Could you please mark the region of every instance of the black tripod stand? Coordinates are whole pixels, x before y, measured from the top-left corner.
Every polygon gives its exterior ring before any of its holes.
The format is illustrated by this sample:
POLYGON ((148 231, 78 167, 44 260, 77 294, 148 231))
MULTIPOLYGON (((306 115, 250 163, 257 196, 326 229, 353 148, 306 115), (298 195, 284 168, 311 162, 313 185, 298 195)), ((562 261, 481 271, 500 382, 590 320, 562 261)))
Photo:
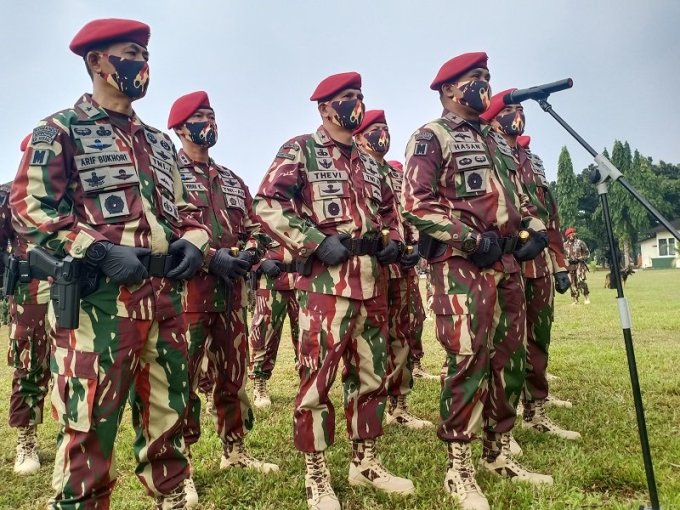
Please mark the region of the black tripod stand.
MULTIPOLYGON (((549 92, 540 97, 533 97, 544 111, 549 114, 593 156, 598 168, 591 177, 591 181, 597 188, 603 212, 610 253, 617 254, 616 242, 613 231, 608 199, 609 182, 618 182, 653 216, 670 231, 673 236, 680 241, 680 236, 669 222, 638 192, 627 182, 620 171, 603 155, 598 153, 563 119, 556 113, 547 101, 549 92)), ((641 506, 640 510, 660 510, 659 502, 644 412, 631 330, 631 315, 623 290, 620 268, 618 264, 611 264, 612 279, 617 291, 617 299, 620 318, 626 350, 641 446, 651 506, 641 506)))

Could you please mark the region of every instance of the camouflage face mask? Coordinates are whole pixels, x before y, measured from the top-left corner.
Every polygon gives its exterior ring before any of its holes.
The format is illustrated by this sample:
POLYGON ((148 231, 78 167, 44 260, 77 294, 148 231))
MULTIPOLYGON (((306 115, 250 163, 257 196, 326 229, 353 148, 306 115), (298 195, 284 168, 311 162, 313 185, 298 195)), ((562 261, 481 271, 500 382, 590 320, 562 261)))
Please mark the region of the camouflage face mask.
POLYGON ((473 80, 465 82, 459 83, 457 85, 459 89, 463 94, 463 98, 454 98, 455 101, 474 110, 480 114, 487 110, 490 104, 491 98, 491 90, 489 82, 482 80, 473 80))
POLYGON ((525 118, 523 111, 517 109, 517 111, 499 115, 495 119, 500 125, 502 132, 508 135, 515 136, 521 135, 524 132, 525 118))
POLYGON ((144 61, 130 60, 111 55, 104 53, 103 56, 106 57, 115 69, 115 73, 110 74, 104 73, 99 73, 101 77, 124 94, 134 100, 143 97, 146 93, 149 83, 149 67, 148 62, 144 61))
POLYGON ((388 152, 390 145, 390 136, 389 132, 385 129, 380 128, 364 134, 364 138, 366 139, 367 143, 371 149, 375 152, 380 154, 384 154, 388 152))
POLYGON ((350 100, 333 101, 329 105, 336 111, 336 115, 331 119, 334 123, 350 131, 356 129, 361 123, 363 119, 365 110, 365 106, 360 99, 354 99, 350 100))
POLYGON ((216 144, 218 135, 216 123, 210 121, 203 121, 199 122, 188 122, 184 124, 189 132, 189 137, 192 142, 206 148, 210 148, 216 144))

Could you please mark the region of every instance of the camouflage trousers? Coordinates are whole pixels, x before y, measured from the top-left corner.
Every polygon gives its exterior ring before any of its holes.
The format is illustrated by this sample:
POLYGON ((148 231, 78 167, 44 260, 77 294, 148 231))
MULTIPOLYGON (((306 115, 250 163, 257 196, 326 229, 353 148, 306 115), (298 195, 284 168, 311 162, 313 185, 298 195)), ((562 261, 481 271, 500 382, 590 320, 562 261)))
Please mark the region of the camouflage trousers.
POLYGON ((344 391, 344 408, 348 434, 351 440, 373 439, 382 435, 382 424, 385 408, 385 380, 388 363, 386 341, 388 330, 386 295, 366 300, 357 300, 331 295, 298 291, 299 308, 300 338, 298 348, 298 368, 300 383, 295 401, 294 420, 294 444, 297 449, 304 452, 324 451, 334 443, 335 431, 335 410, 329 396, 340 362, 345 360, 342 376, 344 391))
POLYGON ((554 296, 553 277, 549 274, 543 277, 525 279, 525 287, 527 323, 526 380, 523 400, 530 401, 547 398, 548 394, 547 367, 548 363, 548 353, 550 344, 554 310, 553 305, 554 296))
POLYGON ((525 366, 526 318, 523 281, 519 273, 508 274, 490 269, 481 270, 466 260, 460 259, 448 274, 450 288, 458 293, 433 296, 432 308, 435 314, 436 337, 446 351, 446 359, 442 372, 442 389, 440 403, 441 422, 437 433, 441 440, 469 442, 482 431, 498 434, 510 431, 514 425, 517 405, 525 382, 525 366))
POLYGON ((187 445, 195 444, 200 436, 201 403, 197 392, 203 376, 202 365, 204 354, 208 361, 208 372, 205 376, 209 382, 209 396, 213 401, 213 418, 218 433, 223 443, 242 439, 253 426, 254 417, 246 390, 247 376, 248 351, 246 315, 247 311, 245 306, 234 306, 230 311, 205 313, 195 312, 185 312, 185 319, 187 323, 190 355, 189 374, 191 384, 190 397, 184 429, 184 438, 187 445))
POLYGON ((10 347, 8 351, 8 364, 15 369, 12 378, 12 390, 10 399, 9 422, 10 427, 26 427, 40 424, 43 420, 44 399, 47 393, 51 373, 49 367, 49 343, 46 325, 47 304, 16 305, 10 298, 10 347))
POLYGON ((409 335, 410 343, 410 356, 412 361, 421 360, 424 356, 424 352, 422 338, 424 327, 425 315, 419 283, 419 278, 416 272, 409 282, 411 286, 410 295, 411 319, 411 334, 409 335))
POLYGON ((80 312, 80 327, 76 330, 54 329, 51 359, 51 368, 54 379, 52 394, 53 416, 60 424, 52 482, 56 493, 48 508, 74 510, 109 509, 111 493, 116 481, 114 448, 126 401, 129 395, 135 434, 134 450, 137 461, 136 473, 151 495, 169 493, 182 483, 188 474, 187 461, 183 454, 182 423, 188 398, 187 346, 183 316, 179 314, 166 320, 141 320, 111 316, 83 300, 80 312))
POLYGON ((289 317, 292 342, 296 353, 299 333, 298 317, 299 309, 295 290, 280 290, 258 289, 256 293, 256 305, 253 317, 250 338, 251 358, 250 363, 252 376, 258 378, 269 379, 272 374, 276 361, 286 315, 289 317))
POLYGON ((581 293, 585 296, 589 296, 589 288, 586 280, 587 266, 585 263, 580 263, 569 266, 569 275, 571 284, 570 288, 571 296, 577 301, 581 293))
POLYGON ((411 392, 413 385, 412 371, 413 367, 413 360, 410 355, 410 346, 414 337, 411 319, 411 298, 412 286, 409 277, 389 279, 387 292, 388 300, 388 340, 387 344, 388 356, 388 369, 386 381, 386 387, 387 395, 394 397, 407 395, 411 392))

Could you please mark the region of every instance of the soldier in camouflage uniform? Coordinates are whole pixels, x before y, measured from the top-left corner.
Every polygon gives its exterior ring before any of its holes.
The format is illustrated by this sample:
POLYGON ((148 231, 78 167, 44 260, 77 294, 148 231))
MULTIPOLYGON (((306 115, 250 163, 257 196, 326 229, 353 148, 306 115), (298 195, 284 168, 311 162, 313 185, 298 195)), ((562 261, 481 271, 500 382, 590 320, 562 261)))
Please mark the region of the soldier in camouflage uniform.
MULTIPOLYGON (((410 362, 412 367, 411 374, 413 378, 418 379, 438 380, 439 377, 429 373, 422 367, 422 360, 425 355, 422 340, 424 328, 424 322, 426 317, 421 294, 419 280, 419 268, 423 263, 427 267, 427 262, 420 257, 413 271, 409 271, 409 283, 408 300, 410 311, 408 341, 409 339, 409 354, 410 362)), ((400 190, 403 180, 403 167, 402 163, 396 160, 391 160, 387 162, 392 170, 392 174, 394 179, 399 181, 399 186, 400 190)), ((418 233, 416 229, 410 229, 411 232, 418 233)), ((398 204, 399 209, 402 207, 398 204)))
POLYGON ((388 373, 386 381, 386 390, 389 400, 386 420, 387 424, 399 424, 412 429, 420 429, 434 426, 431 422, 417 417, 409 412, 406 400, 413 388, 412 361, 410 354, 411 339, 413 335, 411 321, 411 295, 413 291, 412 277, 415 272, 415 266, 420 258, 417 247, 417 231, 404 221, 399 211, 399 197, 404 176, 385 161, 385 156, 390 146, 390 137, 389 130, 383 110, 367 110, 362 123, 354 132, 355 141, 362 151, 378 162, 381 175, 390 184, 395 200, 394 208, 398 213, 399 222, 403 232, 405 243, 410 247, 398 263, 391 264, 386 267, 389 333, 388 338, 388 373))
POLYGON ((298 316, 299 308, 295 292, 296 264, 291 253, 274 240, 263 258, 254 276, 256 278, 255 289, 256 302, 250 335, 251 359, 251 376, 254 382, 254 405, 260 409, 272 405, 266 383, 271 377, 275 365, 286 315, 289 319, 292 342, 296 353, 299 334, 298 316))
MULTIPOLYGON (((8 364, 14 368, 9 414, 9 426, 18 428, 18 436, 14 472, 23 475, 35 473, 40 469, 38 450, 37 425, 42 424, 44 400, 47 393, 50 376, 48 335, 46 329, 46 317, 49 300, 49 286, 47 282, 34 280, 30 282, 19 282, 15 289, 8 289, 12 294, 7 296, 10 310, 10 344, 8 352, 8 364)), ((0 242, 4 256, 9 242, 13 257, 25 260, 28 247, 27 243, 17 236, 12 225, 9 198, 11 183, 0 187, 0 242)), ((21 151, 25 151, 31 135, 21 142, 21 151)))
MULTIPOLYGON (((248 354, 246 315, 247 301, 247 287, 244 277, 259 258, 257 237, 260 228, 252 216, 252 198, 243 180, 226 167, 217 164, 209 155, 209 150, 217 141, 217 125, 207 92, 197 91, 180 97, 173 103, 168 120, 168 129, 173 129, 183 147, 178 154, 180 174, 190 203, 200 211, 202 224, 210 227, 211 237, 204 270, 188 281, 185 314, 188 327, 189 351, 190 404, 184 429, 184 437, 189 458, 189 447, 200 438, 200 399, 196 393, 201 375, 201 366, 205 351, 210 361, 211 378, 214 382, 212 398, 214 406, 213 415, 224 450, 220 467, 224 469, 235 467, 252 468, 264 473, 278 470, 278 466, 257 460, 246 451, 243 442, 245 435, 252 427, 254 418, 246 391, 248 354), (239 253, 230 253, 231 247, 238 247, 239 253)), ((191 476, 186 482, 187 508, 193 508, 199 501, 191 476)))
POLYGON ((81 295, 78 329, 53 328, 51 367, 54 380, 52 395, 53 415, 60 425, 52 483, 56 493, 48 505, 52 509, 109 508, 116 477, 113 461, 114 445, 128 394, 133 384, 132 413, 138 476, 156 502, 156 509, 184 509, 184 481, 188 473, 187 460, 183 454, 182 424, 188 398, 187 347, 182 311, 183 283, 201 267, 209 235, 194 215, 197 211, 186 203, 176 160, 176 152, 168 136, 142 122, 132 108, 132 102, 145 95, 148 84, 148 25, 132 20, 106 19, 88 22, 71 41, 70 49, 84 59, 93 83, 93 94, 84 94, 74 106, 45 118, 34 130, 13 185, 10 201, 17 235, 59 257, 69 255, 98 272, 100 278, 87 295, 81 295))
POLYGON ((495 136, 488 126, 481 126, 479 116, 488 106, 490 98, 489 74, 486 53, 479 52, 461 55, 445 63, 430 87, 438 92, 445 112, 443 117, 427 124, 415 132, 408 144, 402 201, 405 216, 420 232, 421 254, 430 260, 436 335, 447 353, 440 405, 442 422, 437 434, 448 446, 448 467, 444 488, 466 509, 489 509, 488 501, 477 484, 470 456, 470 441, 484 430, 481 468, 516 481, 536 483, 552 483, 552 477, 528 472, 509 454, 508 443, 525 377, 524 352, 526 322, 523 284, 518 261, 529 260, 540 254, 547 244, 544 224, 522 209, 515 163, 511 150, 500 136, 495 136), (524 244, 518 245, 518 235, 522 225, 529 234, 524 244))
POLYGON ((360 125, 364 112, 360 75, 352 72, 330 76, 321 82, 309 100, 317 102, 323 123, 316 133, 295 137, 283 145, 266 174, 255 199, 255 212, 267 233, 305 263, 295 283, 298 292, 300 336, 298 347, 299 390, 295 400, 294 423, 294 446, 305 454, 306 466, 305 482, 308 506, 313 509, 339 509, 340 505, 332 487, 324 451, 334 443, 335 410, 328 396, 340 363, 344 359, 343 381, 346 423, 353 447, 348 479, 351 485, 368 485, 392 493, 408 494, 414 491, 412 482, 389 473, 378 461, 374 442, 381 434, 385 403, 384 388, 387 366, 387 306, 383 265, 396 262, 401 254, 401 238, 392 192, 380 173, 378 163, 358 150, 352 139, 352 131, 360 125), (381 242, 382 229, 386 229, 387 244, 381 242))
POLYGON ((567 239, 564 243, 564 247, 569 265, 569 274, 571 282, 571 288, 572 304, 578 304, 580 294, 583 293, 585 304, 590 304, 588 285, 586 279, 588 270, 587 261, 590 256, 589 250, 586 244, 583 240, 577 238, 576 228, 570 227, 564 232, 567 239))
POLYGON ((524 110, 521 104, 504 105, 504 97, 515 88, 500 92, 492 97, 490 108, 480 117, 490 123, 493 130, 502 137, 515 153, 518 161, 517 167, 523 193, 528 199, 528 209, 546 225, 549 243, 548 248, 537 257, 522 263, 522 273, 525 285, 527 324, 526 380, 523 395, 523 427, 536 431, 552 434, 570 440, 581 439, 579 433, 564 429, 545 416, 545 401, 548 395, 547 366, 553 316, 553 274, 555 289, 561 293, 567 292, 570 285, 559 222, 557 204, 550 190, 541 159, 528 149, 519 145, 516 138, 523 133, 525 122, 524 110))

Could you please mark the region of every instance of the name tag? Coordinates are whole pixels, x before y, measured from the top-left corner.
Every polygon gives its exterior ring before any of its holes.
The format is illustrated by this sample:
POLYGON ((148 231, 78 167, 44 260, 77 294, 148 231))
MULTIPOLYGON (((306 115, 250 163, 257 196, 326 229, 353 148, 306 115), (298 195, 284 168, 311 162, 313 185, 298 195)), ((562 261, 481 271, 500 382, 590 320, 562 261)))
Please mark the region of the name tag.
POLYGON ((481 143, 472 141, 473 142, 453 142, 449 143, 449 150, 453 153, 474 151, 479 152, 484 152, 485 148, 485 145, 481 143))
POLYGON ((133 164, 129 153, 125 152, 107 152, 94 155, 79 155, 74 157, 76 168, 80 171, 106 166, 125 164, 133 164))
POLYGON ((349 180, 348 173, 344 171, 313 171, 308 173, 308 179, 310 182, 329 181, 344 181, 349 180))
POLYGON ((197 183, 185 183, 185 189, 190 192, 196 192, 200 191, 204 192, 207 191, 203 184, 197 183))

